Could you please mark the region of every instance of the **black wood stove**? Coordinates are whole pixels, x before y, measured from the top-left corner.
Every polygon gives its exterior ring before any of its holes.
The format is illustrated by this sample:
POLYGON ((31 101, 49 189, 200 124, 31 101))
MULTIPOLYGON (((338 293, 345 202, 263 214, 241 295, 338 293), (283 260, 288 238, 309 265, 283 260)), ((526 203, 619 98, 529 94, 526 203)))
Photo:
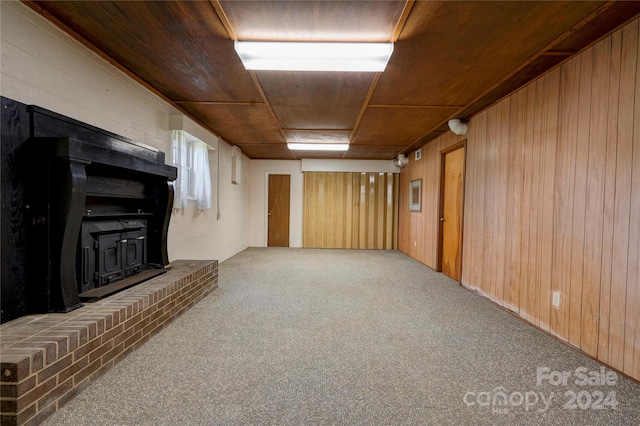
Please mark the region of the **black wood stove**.
POLYGON ((169 264, 166 241, 173 198, 173 181, 176 177, 176 168, 166 165, 163 152, 37 107, 30 107, 32 135, 24 146, 22 175, 26 183, 27 251, 28 300, 31 312, 66 312, 81 306, 81 302, 96 300, 165 272, 169 264))

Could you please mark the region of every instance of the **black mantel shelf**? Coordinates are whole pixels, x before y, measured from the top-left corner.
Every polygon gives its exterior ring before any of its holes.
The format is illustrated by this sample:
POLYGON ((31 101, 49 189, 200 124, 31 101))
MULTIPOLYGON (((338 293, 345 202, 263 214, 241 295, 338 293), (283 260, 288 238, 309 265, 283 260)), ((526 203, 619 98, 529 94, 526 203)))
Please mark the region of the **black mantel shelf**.
POLYGON ((49 138, 45 137, 34 137, 30 142, 39 146, 37 152, 51 157, 66 158, 85 162, 105 165, 165 177, 169 180, 175 180, 177 173, 176 168, 167 164, 150 161, 135 154, 139 153, 145 153, 146 147, 141 150, 134 150, 119 143, 114 143, 110 140, 108 145, 102 146, 84 140, 68 137, 49 138))

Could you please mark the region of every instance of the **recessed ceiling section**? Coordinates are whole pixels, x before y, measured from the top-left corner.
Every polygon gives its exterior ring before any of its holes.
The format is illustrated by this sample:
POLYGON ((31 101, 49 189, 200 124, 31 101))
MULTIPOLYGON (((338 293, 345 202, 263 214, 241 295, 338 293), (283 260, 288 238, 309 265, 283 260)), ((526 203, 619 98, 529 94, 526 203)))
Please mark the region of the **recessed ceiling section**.
POLYGON ((232 144, 282 143, 285 149, 283 136, 277 123, 273 118, 266 104, 209 104, 197 103, 191 104, 185 103, 180 105, 188 112, 203 123, 213 129, 226 141, 232 144))
POLYGON ((447 119, 459 109, 455 107, 428 108, 408 107, 374 107, 370 106, 366 110, 352 140, 352 144, 371 145, 392 145, 405 146, 413 143, 425 135, 428 131, 447 119))
POLYGON ((260 41, 268 40, 279 41, 334 41, 357 42, 392 42, 395 27, 403 13, 405 1, 242 1, 219 1, 238 39, 260 41))
POLYGON ((370 103, 378 104, 431 105, 465 105, 483 93, 520 66, 591 12, 598 8, 603 2, 546 1, 540 2, 477 1, 470 2, 444 1, 440 2, 416 2, 395 46, 395 50, 385 72, 381 77, 370 103))
POLYGON ((136 1, 50 1, 37 3, 57 19, 65 23, 69 28, 171 100, 210 101, 233 101, 252 102, 261 101, 261 97, 250 75, 244 68, 233 47, 233 43, 210 2, 136 1))
POLYGON ((238 144, 244 154, 253 159, 283 159, 294 160, 296 157, 293 152, 288 149, 286 144, 271 144, 263 143, 261 144, 238 144))
POLYGON ((353 129, 376 74, 368 73, 336 72, 327 73, 317 72, 274 72, 261 71, 256 73, 258 79, 271 106, 283 128, 288 129, 353 129))
POLYGON ((284 129, 286 142, 295 143, 344 143, 349 141, 352 131, 350 130, 308 130, 284 129))

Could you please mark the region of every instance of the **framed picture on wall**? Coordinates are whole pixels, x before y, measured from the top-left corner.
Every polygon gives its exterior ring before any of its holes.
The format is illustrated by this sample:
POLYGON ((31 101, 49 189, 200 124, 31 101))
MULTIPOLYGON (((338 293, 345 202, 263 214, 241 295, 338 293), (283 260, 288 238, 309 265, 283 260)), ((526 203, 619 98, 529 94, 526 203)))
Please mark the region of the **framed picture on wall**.
POLYGON ((421 211, 421 179, 417 179, 410 182, 409 206, 409 210, 419 212, 421 211))

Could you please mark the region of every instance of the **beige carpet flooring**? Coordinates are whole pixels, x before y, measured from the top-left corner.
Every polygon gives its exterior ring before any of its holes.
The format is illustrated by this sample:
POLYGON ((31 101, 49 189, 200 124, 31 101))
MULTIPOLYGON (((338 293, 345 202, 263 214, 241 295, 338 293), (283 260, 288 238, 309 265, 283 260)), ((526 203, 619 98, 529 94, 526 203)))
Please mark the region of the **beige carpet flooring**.
POLYGON ((46 421, 46 425, 524 425, 640 425, 640 386, 537 330, 443 276, 396 251, 380 251, 250 248, 219 265, 219 288, 144 344, 46 421))

